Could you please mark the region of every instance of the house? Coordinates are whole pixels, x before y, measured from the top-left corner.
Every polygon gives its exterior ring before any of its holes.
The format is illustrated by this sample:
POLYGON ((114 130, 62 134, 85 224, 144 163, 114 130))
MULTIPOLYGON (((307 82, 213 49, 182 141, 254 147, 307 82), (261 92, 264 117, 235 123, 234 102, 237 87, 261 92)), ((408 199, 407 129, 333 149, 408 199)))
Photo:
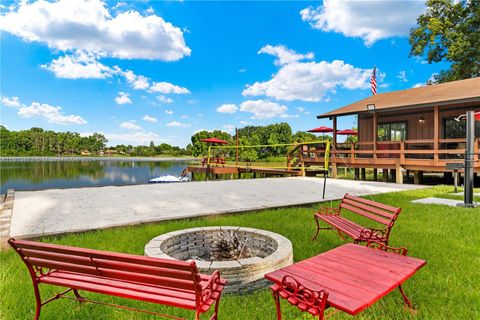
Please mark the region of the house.
MULTIPOLYGON (((338 167, 353 167, 365 178, 365 168, 373 168, 375 179, 379 168, 384 172, 384 179, 388 176, 388 169, 398 184, 403 182, 403 174, 413 172, 416 184, 420 182, 423 172, 449 172, 446 165, 453 162, 463 162, 465 150, 466 121, 458 121, 454 119, 468 111, 480 111, 480 77, 440 84, 378 94, 326 113, 317 116, 318 119, 328 118, 332 120, 334 129, 332 154, 331 159, 333 176, 336 177, 338 167), (358 142, 349 144, 337 143, 337 118, 355 114, 358 118, 358 142)), ((474 169, 476 174, 480 173, 479 151, 480 135, 480 121, 475 121, 474 169)))

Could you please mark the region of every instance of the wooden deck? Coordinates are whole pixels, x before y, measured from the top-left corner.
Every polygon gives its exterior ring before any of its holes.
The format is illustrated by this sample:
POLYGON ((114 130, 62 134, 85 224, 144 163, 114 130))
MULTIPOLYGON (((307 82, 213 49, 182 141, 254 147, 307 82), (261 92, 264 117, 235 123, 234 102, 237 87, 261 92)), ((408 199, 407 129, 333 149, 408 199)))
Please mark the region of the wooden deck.
POLYGON ((186 171, 194 175, 199 173, 203 174, 207 174, 207 172, 210 176, 231 175, 240 175, 246 173, 253 173, 255 177, 257 174, 265 177, 272 176, 300 176, 302 171, 296 170, 292 170, 273 168, 264 167, 244 166, 217 166, 206 167, 206 166, 188 166, 186 171))

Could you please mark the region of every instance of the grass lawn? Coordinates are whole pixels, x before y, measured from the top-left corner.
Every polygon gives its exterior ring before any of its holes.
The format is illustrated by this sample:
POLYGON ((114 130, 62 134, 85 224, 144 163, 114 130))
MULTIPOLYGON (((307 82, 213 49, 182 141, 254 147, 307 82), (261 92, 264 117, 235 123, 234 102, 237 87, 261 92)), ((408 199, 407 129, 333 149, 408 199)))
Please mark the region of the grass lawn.
MULTIPOLYGON (((404 289, 418 310, 414 314, 403 308, 403 301, 397 289, 365 311, 357 315, 355 319, 480 319, 480 209, 465 209, 433 205, 411 204, 411 200, 425 197, 444 196, 453 188, 436 187, 428 189, 378 195, 368 198, 404 208, 392 231, 390 246, 407 246, 410 255, 427 260, 427 265, 405 283, 404 289)), ((323 231, 315 242, 309 240, 314 231, 314 222, 311 216, 312 207, 277 209, 238 214, 183 220, 121 228, 55 237, 46 237, 41 241, 126 253, 143 254, 144 245, 152 238, 160 234, 184 228, 215 225, 233 225, 265 229, 284 235, 293 242, 295 261, 299 261, 336 247, 344 243, 334 231, 323 231)), ((0 276, 0 319, 32 319, 35 308, 33 290, 28 272, 20 259, 12 250, 0 252, 1 265, 0 276)), ((68 300, 58 300, 42 308, 42 319, 158 319, 158 317, 91 304, 82 305, 68 300)), ((220 305, 220 319, 275 319, 275 311, 273 299, 268 290, 264 289, 246 296, 224 295, 220 305)), ((178 316, 192 318, 192 313, 184 310, 167 308, 161 306, 88 293, 84 293, 88 297, 98 300, 125 304, 129 306, 146 308, 153 311, 166 311, 178 316)), ((282 306, 284 319, 312 319, 309 315, 283 302, 282 306)), ((43 285, 40 289, 46 299, 61 288, 43 285)), ((348 314, 337 313, 330 319, 352 319, 348 314)))

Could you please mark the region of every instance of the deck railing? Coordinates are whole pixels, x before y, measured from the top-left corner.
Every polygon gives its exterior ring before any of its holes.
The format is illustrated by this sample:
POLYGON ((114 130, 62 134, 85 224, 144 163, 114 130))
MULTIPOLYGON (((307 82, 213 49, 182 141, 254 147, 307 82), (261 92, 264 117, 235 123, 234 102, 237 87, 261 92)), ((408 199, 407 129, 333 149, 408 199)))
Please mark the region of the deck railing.
MULTIPOLYGON (((465 139, 439 139, 437 143, 432 139, 423 139, 419 140, 391 141, 366 142, 348 143, 338 143, 332 147, 330 159, 332 163, 343 164, 388 164, 411 165, 422 165, 430 167, 444 166, 448 162, 462 162, 464 158, 466 143, 465 139)), ((311 145, 302 145, 294 150, 295 155, 289 153, 289 160, 296 159, 305 162, 305 165, 312 165, 323 162, 325 152, 321 146, 311 145)), ((480 167, 479 157, 480 143, 480 139, 476 139, 474 147, 474 153, 475 167, 480 167)))

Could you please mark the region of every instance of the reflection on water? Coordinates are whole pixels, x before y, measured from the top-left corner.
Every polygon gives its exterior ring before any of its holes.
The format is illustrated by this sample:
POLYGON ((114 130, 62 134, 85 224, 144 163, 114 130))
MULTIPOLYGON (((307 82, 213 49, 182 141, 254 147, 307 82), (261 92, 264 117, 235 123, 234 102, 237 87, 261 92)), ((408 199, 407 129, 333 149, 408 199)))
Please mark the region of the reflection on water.
POLYGON ((16 190, 36 190, 58 188, 68 188, 98 186, 115 185, 141 184, 148 183, 148 180, 161 175, 170 174, 178 176, 189 163, 185 161, 161 161, 157 162, 149 161, 113 161, 76 161, 20 162, 0 162, 0 193, 5 193, 7 189, 12 188, 16 190))

